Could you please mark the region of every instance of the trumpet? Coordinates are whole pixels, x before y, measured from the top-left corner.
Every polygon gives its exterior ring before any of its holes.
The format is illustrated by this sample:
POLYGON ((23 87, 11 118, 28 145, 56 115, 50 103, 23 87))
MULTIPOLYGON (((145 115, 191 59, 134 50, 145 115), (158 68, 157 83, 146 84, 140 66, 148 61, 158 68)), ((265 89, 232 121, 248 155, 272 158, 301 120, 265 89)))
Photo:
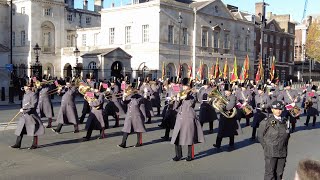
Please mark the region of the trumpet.
POLYGON ((53 80, 41 82, 38 80, 35 82, 34 83, 37 88, 38 88, 45 84, 52 83, 56 80, 53 80))
POLYGON ((55 93, 59 90, 61 91, 62 89, 63 88, 67 85, 58 85, 57 88, 51 90, 47 92, 49 96, 50 95, 51 95, 55 93))

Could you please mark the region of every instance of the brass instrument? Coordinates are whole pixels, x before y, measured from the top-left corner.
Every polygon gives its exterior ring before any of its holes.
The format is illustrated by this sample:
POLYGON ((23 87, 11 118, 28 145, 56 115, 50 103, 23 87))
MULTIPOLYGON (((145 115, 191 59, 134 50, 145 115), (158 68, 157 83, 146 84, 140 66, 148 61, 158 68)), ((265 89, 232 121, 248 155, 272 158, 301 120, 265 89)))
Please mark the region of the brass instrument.
POLYGON ((301 111, 299 107, 298 106, 294 106, 294 107, 288 110, 292 117, 298 117, 301 113, 301 111))
POLYGON ((227 106, 229 102, 228 101, 221 93, 218 89, 213 89, 209 95, 209 97, 211 97, 215 98, 212 103, 212 106, 217 110, 224 116, 227 118, 232 118, 236 115, 237 111, 237 110, 234 106, 232 110, 228 110, 226 111, 224 110, 226 106, 227 106))
POLYGON ((311 107, 312 107, 313 103, 312 101, 312 97, 308 96, 305 101, 304 109, 306 109, 306 110, 311 107))
POLYGON ((53 80, 41 82, 38 80, 35 82, 34 83, 37 88, 38 88, 45 84, 52 83, 56 80, 53 80))
POLYGON ((124 99, 129 96, 133 94, 135 94, 139 93, 139 90, 136 89, 130 86, 128 86, 124 91, 123 96, 122 94, 123 99, 124 99))
POLYGON ((246 104, 246 105, 241 108, 241 109, 246 116, 252 113, 253 112, 253 108, 248 104, 246 104))

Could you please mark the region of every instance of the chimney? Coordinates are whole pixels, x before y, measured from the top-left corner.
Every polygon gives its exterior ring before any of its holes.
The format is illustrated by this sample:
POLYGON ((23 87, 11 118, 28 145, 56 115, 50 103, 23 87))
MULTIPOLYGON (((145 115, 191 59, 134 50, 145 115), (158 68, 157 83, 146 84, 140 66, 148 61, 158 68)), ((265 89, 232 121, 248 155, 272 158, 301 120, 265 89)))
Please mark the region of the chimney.
POLYGON ((103 10, 103 0, 94 0, 94 11, 97 12, 101 11, 102 8, 103 10))
POLYGON ((273 12, 267 12, 267 16, 266 19, 268 20, 272 19, 273 14, 271 13, 273 12))
POLYGON ((264 13, 265 15, 265 11, 264 4, 263 2, 258 2, 260 3, 256 3, 255 6, 255 15, 259 17, 260 17, 260 22, 264 13))
POLYGON ((88 0, 83 0, 83 8, 84 10, 88 10, 88 0))

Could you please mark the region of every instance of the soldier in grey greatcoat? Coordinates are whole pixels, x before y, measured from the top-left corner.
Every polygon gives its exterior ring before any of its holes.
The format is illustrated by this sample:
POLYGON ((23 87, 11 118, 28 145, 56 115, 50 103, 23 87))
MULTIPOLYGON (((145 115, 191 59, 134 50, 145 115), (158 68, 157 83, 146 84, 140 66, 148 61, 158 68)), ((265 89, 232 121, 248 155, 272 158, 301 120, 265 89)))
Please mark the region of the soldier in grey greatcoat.
POLYGON ((125 114, 121 100, 119 86, 115 84, 116 82, 115 78, 114 78, 110 80, 110 85, 111 85, 107 90, 109 93, 110 94, 106 105, 104 111, 104 115, 107 120, 108 120, 108 116, 112 115, 115 119, 115 125, 112 127, 119 127, 119 123, 120 119, 119 116, 120 114, 123 115, 125 114))
POLYGON ((46 128, 51 128, 52 126, 52 118, 54 115, 54 113, 53 108, 50 96, 48 93, 49 90, 50 92, 50 86, 48 85, 42 85, 44 86, 38 88, 42 89, 39 92, 39 99, 37 107, 37 112, 40 118, 45 117, 49 118, 48 119, 48 124, 46 128))
MULTIPOLYGON (((215 147, 219 149, 221 146, 222 139, 225 137, 229 137, 230 141, 229 142, 229 148, 231 151, 234 147, 234 136, 237 135, 238 135, 237 129, 239 128, 238 125, 237 121, 236 116, 231 118, 226 117, 222 114, 220 113, 219 125, 217 138, 216 140, 216 144, 212 145, 215 147)), ((228 103, 225 108, 225 111, 229 111, 236 107, 236 96, 232 94, 232 90, 231 85, 229 82, 225 82, 224 87, 224 93, 225 97, 228 101, 228 103)))
MULTIPOLYGON (((86 114, 89 114, 91 110, 91 107, 90 107, 88 102, 86 101, 84 101, 83 104, 82 114, 79 120, 79 122, 81 125, 84 121, 86 114)), ((90 79, 87 79, 87 85, 91 87, 93 90, 95 87, 95 81, 90 79)))
POLYGON ((203 87, 199 90, 198 95, 198 99, 201 104, 200 107, 199 119, 202 127, 204 123, 207 122, 209 123, 209 129, 212 133, 213 129, 213 121, 217 119, 217 115, 215 111, 215 110, 211 104, 211 102, 208 95, 210 94, 215 87, 213 88, 209 86, 209 82, 206 78, 203 82, 203 87))
POLYGON ((268 110, 271 104, 270 103, 271 100, 268 95, 265 91, 266 90, 264 86, 261 84, 259 84, 257 88, 257 93, 255 96, 255 109, 252 125, 252 135, 251 139, 254 140, 256 137, 256 130, 259 126, 260 122, 264 119, 268 117, 268 110))
POLYGON ((266 118, 261 122, 257 133, 258 139, 262 146, 264 151, 265 161, 265 169, 264 180, 275 180, 273 179, 282 180, 287 155, 288 143, 290 137, 290 133, 288 128, 289 126, 289 122, 287 122, 286 118, 281 116, 283 108, 284 107, 281 101, 274 101, 271 106, 273 114, 268 118, 266 118))
POLYGON ((309 105, 310 103, 313 104, 306 107, 305 106, 307 117, 305 125, 308 126, 311 115, 313 118, 313 125, 311 126, 315 126, 316 120, 316 116, 319 116, 318 107, 319 96, 316 92, 317 90, 317 86, 313 85, 311 89, 311 90, 306 92, 304 98, 304 102, 308 101, 309 105))
MULTIPOLYGON (((237 101, 243 105, 248 104, 251 108, 252 102, 252 94, 250 90, 248 90, 246 85, 244 84, 246 83, 240 83, 239 86, 240 87, 239 91, 236 92, 237 101)), ((243 118, 247 119, 246 120, 246 126, 249 126, 250 124, 250 118, 252 115, 252 113, 246 115, 241 108, 237 112, 237 117, 240 123, 240 120, 243 118)))
POLYGON ((153 92, 149 83, 148 79, 146 79, 142 84, 139 89, 140 91, 141 96, 144 98, 145 111, 147 118, 147 122, 145 123, 150 124, 151 124, 151 117, 154 115, 150 98, 153 93, 153 92))
POLYGON ((90 140, 91 136, 93 130, 100 130, 100 135, 99 139, 103 139, 105 136, 105 123, 103 113, 104 94, 102 92, 104 91, 98 92, 97 89, 93 96, 95 96, 91 101, 89 97, 85 97, 85 100, 89 102, 89 106, 91 107, 91 111, 89 115, 87 120, 85 129, 87 130, 87 133, 85 137, 84 138, 85 141, 90 140))
POLYGON ((61 104, 60 111, 59 109, 59 114, 57 119, 58 125, 56 129, 52 129, 54 132, 59 133, 61 131, 63 124, 73 124, 74 126, 74 133, 78 133, 79 131, 78 125, 79 123, 77 111, 75 101, 75 97, 77 92, 77 88, 74 86, 72 86, 68 81, 65 88, 61 90, 61 89, 58 90, 58 94, 62 95, 61 104))
POLYGON ((137 142, 135 146, 135 147, 139 147, 142 146, 142 133, 146 132, 146 130, 144 124, 146 118, 144 102, 143 103, 144 99, 139 93, 138 95, 138 91, 134 91, 131 95, 124 94, 124 103, 128 104, 128 108, 126 116, 124 122, 124 126, 122 130, 123 134, 123 136, 122 143, 117 147, 126 148, 126 141, 128 137, 129 134, 133 132, 137 133, 137 142))
POLYGON ((157 116, 160 116, 161 98, 160 100, 161 83, 158 81, 157 80, 155 84, 151 84, 152 94, 150 98, 151 100, 152 107, 156 107, 157 109, 157 116))
POLYGON ((31 83, 25 86, 24 87, 25 93, 23 97, 22 103, 22 107, 20 110, 21 116, 17 124, 17 128, 15 132, 17 136, 16 142, 15 145, 11 146, 11 148, 19 148, 21 147, 21 143, 24 133, 28 136, 33 136, 33 143, 31 147, 28 149, 36 149, 38 146, 38 136, 44 134, 44 127, 36 111, 38 101, 38 97, 37 96, 31 89, 33 85, 31 83))
MULTIPOLYGON (((278 101, 282 101, 285 105, 291 104, 294 106, 296 106, 296 102, 297 104, 300 100, 300 98, 298 92, 295 90, 291 89, 291 83, 292 82, 288 81, 284 83, 284 90, 281 92, 279 94, 277 98, 278 101)), ((291 133, 294 132, 296 124, 297 118, 299 118, 299 116, 295 117, 292 116, 286 108, 285 108, 282 115, 283 116, 288 119, 290 119, 291 127, 291 133)))
MULTIPOLYGON (((200 123, 196 115, 194 108, 196 101, 195 97, 191 91, 185 97, 181 97, 177 96, 178 101, 180 97, 185 99, 181 99, 181 105, 178 109, 177 114, 176 121, 172 135, 171 144, 175 144, 175 148, 176 156, 172 159, 175 161, 179 161, 182 157, 182 145, 188 145, 188 155, 186 159, 188 161, 192 161, 194 158, 194 143, 200 143, 204 142, 204 137, 202 128, 200 123)), ((188 77, 182 80, 183 90, 184 91, 190 90, 189 81, 188 77)))

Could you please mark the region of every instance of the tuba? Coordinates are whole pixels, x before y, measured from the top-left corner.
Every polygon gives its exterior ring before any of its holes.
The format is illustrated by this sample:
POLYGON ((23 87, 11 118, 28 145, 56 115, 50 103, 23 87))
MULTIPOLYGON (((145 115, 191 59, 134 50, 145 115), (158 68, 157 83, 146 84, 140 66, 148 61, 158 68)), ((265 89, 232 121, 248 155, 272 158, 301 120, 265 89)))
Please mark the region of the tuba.
POLYGON ((231 110, 225 111, 227 110, 224 110, 228 103, 228 100, 223 96, 222 95, 218 89, 215 89, 210 92, 209 97, 211 97, 215 98, 212 103, 212 106, 217 110, 223 115, 227 118, 232 118, 236 115, 237 111, 235 107, 231 110))

